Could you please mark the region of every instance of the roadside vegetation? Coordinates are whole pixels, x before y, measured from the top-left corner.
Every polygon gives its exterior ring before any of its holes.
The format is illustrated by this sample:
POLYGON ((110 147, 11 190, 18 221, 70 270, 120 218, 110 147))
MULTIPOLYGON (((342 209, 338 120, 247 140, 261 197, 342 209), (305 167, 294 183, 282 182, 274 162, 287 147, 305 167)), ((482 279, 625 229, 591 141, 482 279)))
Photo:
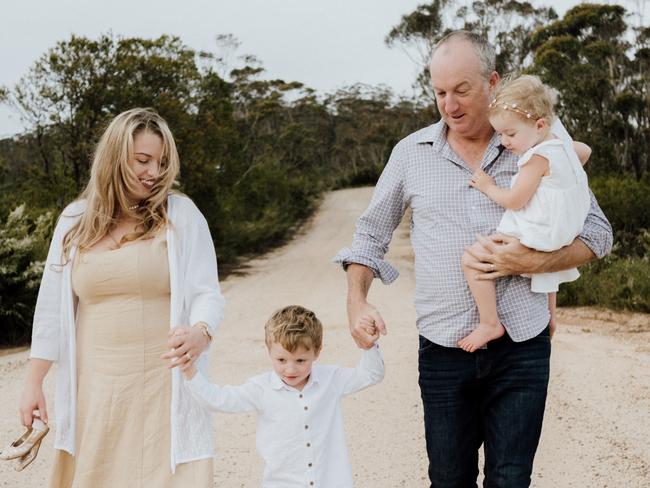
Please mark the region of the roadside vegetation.
POLYGON ((561 287, 561 305, 591 305, 650 312, 650 182, 648 158, 650 154, 650 28, 637 23, 637 17, 618 5, 580 4, 559 18, 554 11, 514 0, 481 0, 470 3, 438 0, 426 3, 404 16, 386 36, 388 46, 406 49, 423 70, 414 83, 420 95, 409 99, 397 96, 386 86, 353 85, 331 93, 318 93, 297 81, 266 78, 262 63, 253 56, 240 54, 237 40, 232 35, 217 36, 214 52, 198 52, 171 35, 149 40, 102 35, 94 39, 74 36, 58 43, 39 58, 15 87, 0 87, 0 102, 8 103, 20 113, 29 127, 24 134, 0 141, 0 345, 27 343, 39 278, 56 215, 77 196, 87 180, 93 146, 108 121, 119 112, 136 106, 153 107, 168 121, 177 141, 182 163, 179 189, 189 195, 206 215, 223 270, 245 257, 283 243, 314 209, 321 193, 330 189, 375 183, 395 144, 406 135, 439 119, 427 81, 426 66, 432 44, 451 29, 464 28, 480 32, 497 46, 499 72, 533 72, 561 92, 557 112, 573 136, 594 148, 587 167, 593 190, 615 230, 615 250, 607 259, 585 266, 581 280, 561 287))

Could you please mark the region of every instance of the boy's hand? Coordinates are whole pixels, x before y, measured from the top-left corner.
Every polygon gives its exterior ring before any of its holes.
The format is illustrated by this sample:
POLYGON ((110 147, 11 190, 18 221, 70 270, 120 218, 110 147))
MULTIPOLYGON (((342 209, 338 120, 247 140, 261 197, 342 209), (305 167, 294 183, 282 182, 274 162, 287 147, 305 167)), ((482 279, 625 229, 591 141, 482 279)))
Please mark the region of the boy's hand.
POLYGON ((370 336, 370 340, 374 343, 378 340, 380 335, 379 330, 375 322, 371 317, 365 316, 360 319, 360 324, 364 331, 370 336))
POLYGON ((493 178, 486 173, 481 169, 477 169, 473 174, 470 181, 470 186, 475 188, 484 193, 490 186, 495 186, 496 184, 493 178))

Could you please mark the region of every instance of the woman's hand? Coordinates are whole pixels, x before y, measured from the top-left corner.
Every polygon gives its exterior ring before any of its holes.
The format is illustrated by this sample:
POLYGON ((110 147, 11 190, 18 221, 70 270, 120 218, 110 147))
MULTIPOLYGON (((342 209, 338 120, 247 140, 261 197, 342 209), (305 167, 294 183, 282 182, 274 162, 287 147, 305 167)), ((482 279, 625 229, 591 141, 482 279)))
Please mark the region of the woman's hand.
POLYGON ((48 418, 45 398, 42 387, 43 381, 49 370, 53 362, 52 361, 36 358, 31 358, 28 363, 24 389, 20 401, 19 407, 21 422, 25 427, 31 427, 33 422, 34 415, 34 411, 38 410, 41 420, 47 424, 48 418))
POLYGON ((22 425, 28 428, 32 426, 34 415, 34 411, 37 410, 42 421, 46 423, 48 422, 48 418, 44 393, 43 394, 42 382, 27 382, 22 394, 19 407, 21 420, 22 425))
POLYGON ((172 350, 160 356, 166 360, 172 360, 168 367, 173 368, 179 366, 184 370, 194 364, 197 358, 207 349, 211 339, 203 332, 198 324, 192 327, 188 326, 177 327, 169 331, 167 345, 172 350))

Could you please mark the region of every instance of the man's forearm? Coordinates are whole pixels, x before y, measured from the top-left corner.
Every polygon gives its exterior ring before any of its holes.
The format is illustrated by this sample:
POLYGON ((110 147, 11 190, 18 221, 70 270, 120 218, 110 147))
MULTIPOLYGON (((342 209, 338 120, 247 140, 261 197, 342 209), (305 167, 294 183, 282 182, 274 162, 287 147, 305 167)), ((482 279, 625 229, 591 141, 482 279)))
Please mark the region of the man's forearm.
POLYGON ((356 343, 360 348, 367 349, 372 348, 380 334, 385 335, 387 332, 385 323, 378 311, 375 307, 367 302, 368 293, 374 277, 373 270, 363 265, 356 264, 352 264, 347 267, 348 290, 347 307, 348 318, 351 334, 356 343), (372 330, 368 330, 363 324, 373 324, 372 330))
POLYGON ((370 287, 374 278, 374 274, 371 269, 363 265, 353 263, 348 265, 347 270, 348 294, 347 300, 349 308, 350 305, 366 301, 370 287))
POLYGON ((576 238, 571 244, 553 252, 536 252, 536 258, 530 261, 532 266, 530 271, 522 271, 525 273, 544 273, 560 271, 577 267, 596 259, 597 257, 589 247, 581 240, 576 238))

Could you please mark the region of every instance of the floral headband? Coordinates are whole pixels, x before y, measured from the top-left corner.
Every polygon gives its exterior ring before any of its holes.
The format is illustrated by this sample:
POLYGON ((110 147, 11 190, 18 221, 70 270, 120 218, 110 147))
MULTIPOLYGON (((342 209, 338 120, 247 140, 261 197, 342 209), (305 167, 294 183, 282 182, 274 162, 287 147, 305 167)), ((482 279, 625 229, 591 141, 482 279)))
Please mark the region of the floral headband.
POLYGON ((496 98, 490 103, 489 108, 500 107, 505 110, 509 110, 524 116, 528 119, 536 118, 532 113, 522 109, 518 107, 516 103, 510 103, 512 104, 504 103, 498 103, 496 98))

